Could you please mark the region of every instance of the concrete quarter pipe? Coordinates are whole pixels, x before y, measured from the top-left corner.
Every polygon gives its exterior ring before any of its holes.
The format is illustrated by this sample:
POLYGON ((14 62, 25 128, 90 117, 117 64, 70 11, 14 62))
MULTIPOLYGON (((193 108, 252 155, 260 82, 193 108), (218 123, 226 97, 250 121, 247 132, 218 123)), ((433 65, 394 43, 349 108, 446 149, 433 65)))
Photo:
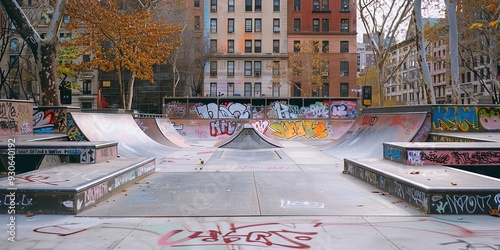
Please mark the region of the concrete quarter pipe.
POLYGON ((349 158, 383 158, 383 142, 400 142, 411 141, 423 125, 427 117, 427 113, 407 113, 405 114, 380 114, 360 115, 345 135, 328 145, 322 147, 323 152, 340 159, 349 158))
POLYGON ((145 134, 146 134, 152 139, 161 144, 166 146, 175 148, 179 148, 180 146, 171 141, 167 136, 163 134, 163 133, 158 126, 155 118, 138 118, 134 120, 145 134))
POLYGON ((120 156, 131 157, 142 157, 147 156, 151 157, 162 158, 173 153, 176 149, 165 146, 155 141, 148 136, 138 127, 131 114, 114 114, 92 113, 78 113, 72 112, 71 115, 76 125, 89 141, 113 141, 118 142, 118 153, 120 156))

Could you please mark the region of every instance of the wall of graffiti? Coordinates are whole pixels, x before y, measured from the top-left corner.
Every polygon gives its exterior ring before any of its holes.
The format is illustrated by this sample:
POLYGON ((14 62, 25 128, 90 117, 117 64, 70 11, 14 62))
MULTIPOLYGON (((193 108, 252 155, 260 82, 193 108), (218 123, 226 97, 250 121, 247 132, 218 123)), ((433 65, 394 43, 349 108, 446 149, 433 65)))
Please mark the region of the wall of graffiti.
POLYGON ((29 134, 33 132, 33 123, 32 119, 33 113, 33 103, 28 101, 6 100, 0 100, 0 135, 8 135, 29 134))
POLYGON ((432 128, 433 132, 491 132, 500 131, 500 107, 496 106, 452 106, 445 105, 441 106, 433 106, 432 111, 432 128))
POLYGON ((258 131, 268 136, 281 139, 336 139, 345 133, 353 123, 358 114, 357 112, 356 99, 310 98, 264 99, 266 98, 252 99, 240 98, 236 99, 220 98, 169 98, 164 100, 164 112, 170 119, 174 126, 181 135, 207 140, 218 140, 227 138, 243 128, 244 124, 250 124, 258 131))
POLYGON ((33 112, 33 133, 66 133, 72 122, 68 112, 75 111, 79 111, 79 108, 63 107, 34 107, 33 112))

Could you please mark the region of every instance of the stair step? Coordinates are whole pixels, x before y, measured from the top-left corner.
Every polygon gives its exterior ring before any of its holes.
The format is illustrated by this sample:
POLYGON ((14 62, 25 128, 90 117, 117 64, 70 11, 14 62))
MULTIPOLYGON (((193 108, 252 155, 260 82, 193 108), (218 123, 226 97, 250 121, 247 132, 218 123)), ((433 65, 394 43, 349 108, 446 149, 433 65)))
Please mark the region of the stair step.
POLYGON ((374 186, 379 189, 391 195, 395 196, 428 214, 488 214, 492 211, 498 209, 500 202, 500 180, 495 178, 443 166, 433 165, 423 167, 421 166, 412 166, 384 159, 344 159, 344 173, 351 175, 374 186))

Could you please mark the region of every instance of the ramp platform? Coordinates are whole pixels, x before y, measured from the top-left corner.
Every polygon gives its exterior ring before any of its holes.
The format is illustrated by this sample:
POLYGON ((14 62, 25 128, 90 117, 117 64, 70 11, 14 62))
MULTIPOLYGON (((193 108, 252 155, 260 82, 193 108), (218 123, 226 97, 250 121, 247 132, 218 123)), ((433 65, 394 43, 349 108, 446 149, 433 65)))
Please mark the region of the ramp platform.
POLYGON ((260 133, 256 131, 254 127, 249 124, 245 124, 244 127, 235 134, 227 139, 216 144, 215 147, 223 148, 240 149, 246 150, 255 149, 276 148, 280 148, 282 147, 280 143, 276 141, 266 137, 260 133))
POLYGON ((121 158, 94 164, 83 164, 73 163, 37 170, 7 178, 0 179, 0 195, 3 199, 3 206, 0 206, 0 213, 9 213, 9 210, 14 210, 16 214, 30 213, 39 214, 76 214, 89 208, 116 192, 120 192, 129 185, 155 171, 154 158, 121 158))

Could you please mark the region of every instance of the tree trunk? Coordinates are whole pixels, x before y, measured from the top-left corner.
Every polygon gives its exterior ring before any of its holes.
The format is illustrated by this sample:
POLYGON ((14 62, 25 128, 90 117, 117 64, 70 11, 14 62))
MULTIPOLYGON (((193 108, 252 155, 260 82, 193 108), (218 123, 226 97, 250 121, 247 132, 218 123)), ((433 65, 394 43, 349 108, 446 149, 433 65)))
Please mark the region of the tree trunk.
POLYGON ((40 55, 40 59, 36 63, 41 65, 36 67, 38 70, 38 80, 45 96, 44 100, 43 105, 50 106, 61 106, 59 90, 57 82, 56 65, 56 59, 55 55, 57 54, 56 45, 51 42, 44 43, 42 42, 39 47, 40 55))
POLYGON ((457 5, 457 0, 444 0, 448 16, 449 26, 449 39, 450 53, 451 75, 452 97, 452 104, 459 104, 460 97, 459 95, 460 91, 459 82, 459 69, 458 34, 457 19, 456 15, 457 5))
POLYGON ((423 28, 423 24, 421 6, 421 0, 415 0, 414 7, 414 14, 416 29, 416 42, 418 54, 419 55, 418 59, 420 65, 420 69, 423 76, 424 84, 428 86, 427 91, 427 104, 436 104, 435 96, 431 74, 427 62, 426 57, 425 44, 425 40, 423 28))
POLYGON ((135 74, 132 74, 130 80, 128 87, 128 91, 127 96, 128 98, 126 104, 126 110, 131 110, 132 103, 133 99, 134 89, 133 91, 134 85, 134 84, 136 76, 135 74))
POLYGON ((117 70, 118 81, 120 93, 120 104, 121 108, 126 109, 125 102, 125 96, 123 83, 122 76, 122 70, 120 69, 117 70))

